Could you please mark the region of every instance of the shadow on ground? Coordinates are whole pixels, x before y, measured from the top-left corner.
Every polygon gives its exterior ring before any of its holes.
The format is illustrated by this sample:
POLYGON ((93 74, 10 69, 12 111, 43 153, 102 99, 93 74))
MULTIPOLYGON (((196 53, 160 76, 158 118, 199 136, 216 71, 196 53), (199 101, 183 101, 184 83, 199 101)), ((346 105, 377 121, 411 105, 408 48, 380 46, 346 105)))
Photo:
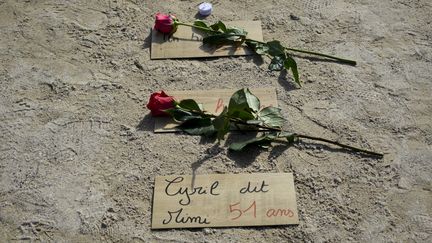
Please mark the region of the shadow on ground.
POLYGON ((144 116, 136 127, 137 130, 140 131, 147 131, 151 132, 154 131, 154 119, 149 113, 144 116))

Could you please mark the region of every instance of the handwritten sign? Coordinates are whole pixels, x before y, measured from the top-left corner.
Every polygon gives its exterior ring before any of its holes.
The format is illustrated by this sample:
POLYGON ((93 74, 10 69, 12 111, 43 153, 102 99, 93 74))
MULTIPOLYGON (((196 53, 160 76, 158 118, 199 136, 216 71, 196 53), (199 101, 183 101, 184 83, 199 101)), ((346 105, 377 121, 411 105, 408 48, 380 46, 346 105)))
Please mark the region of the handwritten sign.
MULTIPOLYGON (((172 96, 177 100, 188 99, 193 99, 197 101, 203 108, 206 112, 217 115, 223 111, 223 107, 229 104, 229 100, 232 95, 238 89, 221 89, 219 90, 200 90, 178 91, 167 91, 167 95, 168 94, 172 96)), ((251 88, 251 92, 259 98, 262 106, 278 106, 276 92, 274 88, 251 88)), ((178 124, 168 117, 159 117, 155 119, 154 132, 173 132, 177 131, 175 128, 178 124)))
POLYGON ((225 227, 236 226, 255 226, 299 224, 293 176, 291 173, 267 173, 265 174, 221 174, 186 176, 176 175, 156 177, 153 201, 152 229, 173 228, 225 227))
MULTIPOLYGON (((244 46, 237 47, 235 46, 225 46, 203 45, 202 40, 204 35, 202 31, 183 26, 179 26, 176 32, 172 36, 152 30, 151 55, 151 59, 182 58, 207 57, 230 56, 249 55, 254 54, 252 50, 244 46)), ((248 38, 260 41, 263 41, 262 29, 261 28, 261 21, 236 21, 232 22, 226 22, 227 26, 233 26, 242 28, 248 31, 248 38)))

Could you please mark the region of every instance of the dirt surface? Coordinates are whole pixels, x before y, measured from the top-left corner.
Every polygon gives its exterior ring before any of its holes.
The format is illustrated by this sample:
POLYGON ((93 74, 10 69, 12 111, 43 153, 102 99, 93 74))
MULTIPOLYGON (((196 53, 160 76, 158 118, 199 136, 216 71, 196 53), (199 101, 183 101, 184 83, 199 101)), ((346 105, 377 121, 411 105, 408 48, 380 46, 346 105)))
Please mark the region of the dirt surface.
POLYGON ((357 67, 301 58, 297 59, 304 85, 300 90, 293 86, 290 75, 267 71, 268 60, 259 66, 259 58, 243 57, 184 60, 150 60, 149 37, 154 13, 170 11, 183 21, 193 21, 199 1, 89 1, 85 0, 67 1, 23 1, 0 0, 0 242, 90 242, 94 241, 123 242, 432 242, 432 121, 432 30, 432 3, 427 0, 386 1, 366 0, 313 0, 274 1, 260 0, 214 1, 214 13, 207 20, 261 20, 265 39, 277 39, 292 47, 314 50, 358 60, 357 67), (181 134, 153 134, 153 121, 144 107, 152 91, 174 89, 183 90, 243 87, 276 87, 279 103, 288 121, 285 129, 332 139, 385 153, 382 161, 309 141, 289 148, 278 146, 268 151, 250 151, 241 155, 229 153, 225 147, 219 147, 211 141, 181 134), (296 226, 152 231, 150 225, 153 180, 156 175, 191 174, 194 169, 198 174, 217 173, 294 172, 301 225, 296 226))

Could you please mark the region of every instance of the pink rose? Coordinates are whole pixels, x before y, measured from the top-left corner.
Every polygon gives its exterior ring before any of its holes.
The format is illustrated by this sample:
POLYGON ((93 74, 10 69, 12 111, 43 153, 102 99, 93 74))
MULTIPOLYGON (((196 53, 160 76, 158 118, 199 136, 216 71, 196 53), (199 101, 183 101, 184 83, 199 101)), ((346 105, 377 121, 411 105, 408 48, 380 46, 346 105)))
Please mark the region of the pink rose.
POLYGON ((169 34, 175 31, 175 25, 176 17, 172 15, 168 15, 160 13, 157 13, 155 16, 155 22, 154 29, 160 32, 165 34, 169 34))

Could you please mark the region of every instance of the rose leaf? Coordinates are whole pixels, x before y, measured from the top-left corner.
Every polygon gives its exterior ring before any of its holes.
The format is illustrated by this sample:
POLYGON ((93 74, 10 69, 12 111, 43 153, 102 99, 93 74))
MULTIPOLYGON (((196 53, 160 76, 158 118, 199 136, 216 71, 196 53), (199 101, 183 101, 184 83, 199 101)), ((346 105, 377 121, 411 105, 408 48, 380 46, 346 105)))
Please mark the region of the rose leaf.
POLYGON ((276 128, 278 128, 282 127, 285 121, 281 114, 281 109, 276 107, 272 107, 268 106, 270 107, 266 107, 259 112, 258 115, 258 120, 262 121, 265 125, 276 128))
POLYGON ((192 99, 184 99, 186 100, 181 100, 179 104, 180 107, 186 109, 186 110, 197 111, 201 111, 200 107, 196 101, 192 99))
POLYGON ((269 70, 274 71, 281 71, 283 69, 284 65, 284 57, 282 56, 274 56, 269 65, 269 70))
POLYGON ((163 111, 167 113, 176 121, 181 122, 197 118, 202 118, 198 115, 196 115, 190 112, 175 108, 171 108, 173 109, 168 109, 163 111))
POLYGON ((284 61, 284 66, 287 70, 291 68, 292 73, 295 81, 300 87, 301 85, 301 81, 300 83, 299 75, 296 62, 292 57, 289 56, 288 55, 284 61))
POLYGON ((178 126, 176 127, 187 133, 191 135, 202 135, 209 136, 213 135, 216 131, 214 127, 210 118, 193 118, 195 119, 190 119, 184 122, 178 126))
POLYGON ((232 143, 229 147, 230 150, 235 151, 240 151, 244 149, 246 147, 250 145, 257 145, 261 147, 267 147, 271 145, 271 139, 269 139, 267 135, 263 135, 263 136, 258 137, 248 140, 236 143, 232 143))

